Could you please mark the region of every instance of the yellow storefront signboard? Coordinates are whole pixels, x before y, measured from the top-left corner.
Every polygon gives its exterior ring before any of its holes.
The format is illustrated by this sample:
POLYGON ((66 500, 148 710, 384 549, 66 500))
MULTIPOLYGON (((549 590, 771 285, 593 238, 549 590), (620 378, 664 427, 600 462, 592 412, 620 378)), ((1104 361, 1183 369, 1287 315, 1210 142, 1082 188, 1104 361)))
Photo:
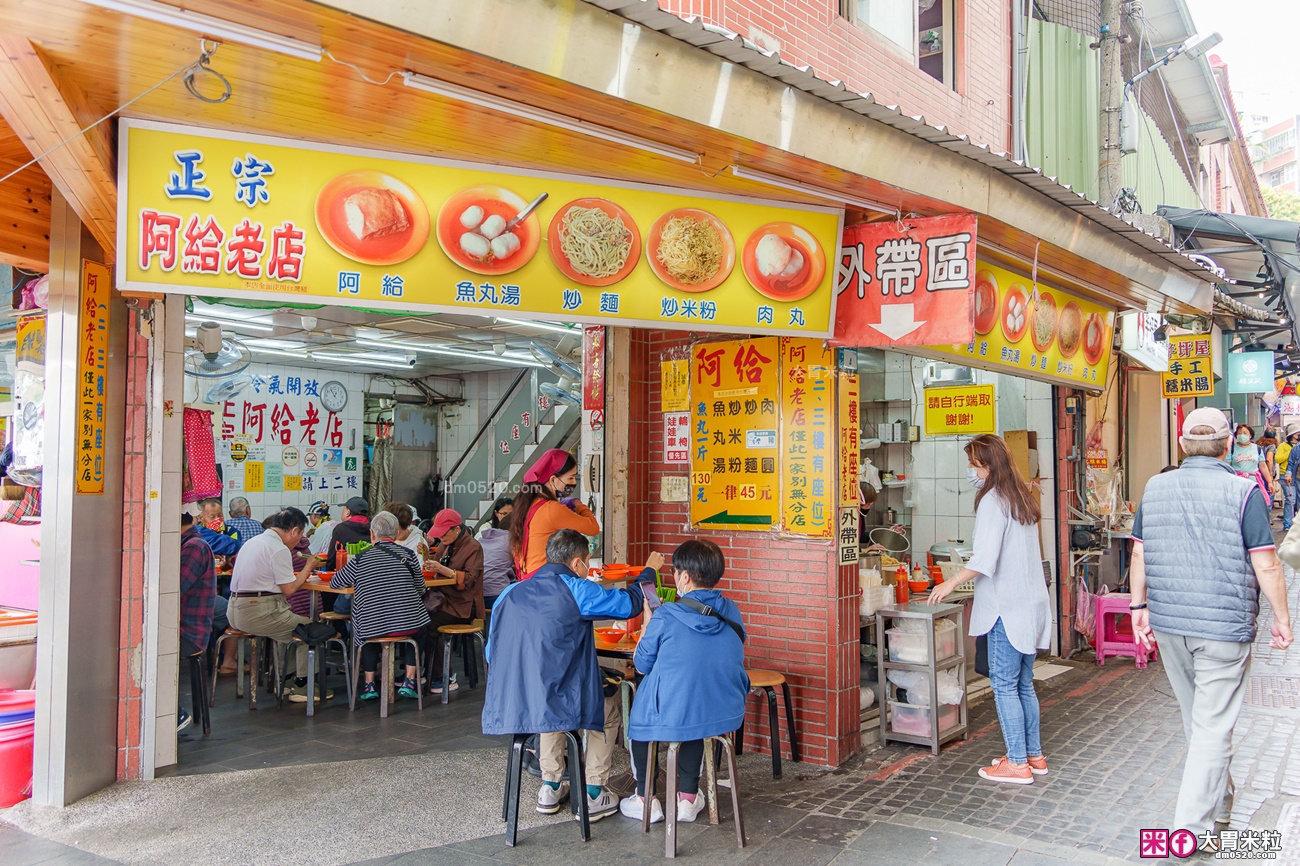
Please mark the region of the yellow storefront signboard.
POLYGON ((777 526, 780 497, 780 454, 778 405, 780 398, 779 364, 780 350, 777 337, 695 344, 690 362, 691 414, 692 428, 690 522, 702 528, 738 530, 768 530, 777 526))
POLYGON ((974 338, 970 344, 927 347, 926 351, 963 364, 1093 390, 1105 388, 1114 332, 1114 311, 1070 293, 1041 284, 984 261, 976 261, 974 338))
POLYGON ((123 288, 196 294, 231 292, 260 299, 546 318, 565 321, 779 334, 828 336, 832 325, 842 210, 704 195, 698 192, 532 172, 139 121, 122 121, 120 140, 118 279, 123 288), (515 218, 540 198, 540 205, 522 221, 515 218))
POLYGON ((1168 336, 1169 362, 1168 371, 1161 373, 1162 395, 1167 398, 1177 398, 1211 396, 1215 393, 1215 381, 1213 371, 1213 339, 1208 335, 1168 336))
POLYGON ((838 428, 835 416, 834 384, 835 374, 832 351, 820 340, 804 338, 780 338, 781 351, 782 527, 787 533, 829 539, 836 528, 836 459, 838 455, 838 428))
POLYGON ((992 384, 939 388, 928 388, 924 390, 924 404, 925 432, 926 436, 992 434, 997 432, 995 388, 992 384))
POLYGON ((83 260, 80 299, 77 370, 77 424, 75 457, 76 477, 75 489, 78 495, 103 495, 105 486, 106 419, 107 411, 106 378, 111 280, 109 269, 100 263, 83 260))

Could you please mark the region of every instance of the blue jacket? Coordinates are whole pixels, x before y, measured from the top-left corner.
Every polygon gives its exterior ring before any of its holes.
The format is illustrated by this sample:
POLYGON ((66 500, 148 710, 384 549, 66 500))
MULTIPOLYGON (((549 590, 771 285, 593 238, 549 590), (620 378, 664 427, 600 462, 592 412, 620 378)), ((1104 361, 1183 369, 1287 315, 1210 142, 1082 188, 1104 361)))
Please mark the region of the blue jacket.
POLYGON ((198 533, 209 546, 215 555, 224 556, 232 556, 238 553, 242 545, 240 541, 232 537, 219 533, 200 525, 195 524, 198 533))
MULTIPOLYGON (((744 645, 728 624, 677 603, 669 603, 654 612, 634 655, 634 664, 645 676, 638 687, 628 723, 629 736, 636 741, 670 742, 691 740, 733 732, 741 727, 750 685, 744 665, 744 645)), ((743 626, 738 606, 715 589, 695 590, 684 596, 709 606, 731 621, 743 626)))
POLYGON ((636 582, 627 589, 607 589, 573 574, 567 567, 547 563, 531 579, 506 586, 494 603, 485 658, 490 659, 482 725, 484 735, 497 735, 603 729, 605 718, 603 684, 596 656, 592 622, 601 619, 626 619, 641 613, 644 595, 636 582))

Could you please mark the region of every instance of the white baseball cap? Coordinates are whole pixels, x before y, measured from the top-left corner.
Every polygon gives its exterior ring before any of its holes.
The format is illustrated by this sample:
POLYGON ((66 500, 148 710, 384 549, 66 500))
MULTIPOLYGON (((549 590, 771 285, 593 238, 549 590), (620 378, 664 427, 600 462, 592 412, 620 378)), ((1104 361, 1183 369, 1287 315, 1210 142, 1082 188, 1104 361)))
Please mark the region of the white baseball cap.
POLYGON ((1187 414, 1182 427, 1182 438, 1190 440, 1213 440, 1227 438, 1231 435, 1231 429, 1227 417, 1220 409, 1211 407, 1200 407, 1187 414), (1193 434, 1189 432, 1198 427, 1211 427, 1213 431, 1209 433, 1193 434))

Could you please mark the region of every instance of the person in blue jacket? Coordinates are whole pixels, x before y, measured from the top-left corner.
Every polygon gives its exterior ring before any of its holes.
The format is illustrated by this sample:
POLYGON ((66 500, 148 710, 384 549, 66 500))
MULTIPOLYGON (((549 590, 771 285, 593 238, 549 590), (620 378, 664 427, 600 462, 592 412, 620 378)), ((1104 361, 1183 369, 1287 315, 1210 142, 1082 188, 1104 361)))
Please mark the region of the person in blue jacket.
MULTIPOLYGON (((706 540, 689 540, 672 554, 672 567, 679 599, 655 610, 634 654, 635 668, 645 676, 637 689, 628 728, 638 792, 620 802, 622 815, 641 820, 643 815, 648 743, 678 742, 679 792, 676 807, 677 821, 693 822, 705 805, 705 798, 698 793, 698 784, 704 751, 703 737, 727 734, 741 728, 750 684, 744 665, 744 630, 739 607, 715 588, 725 571, 725 557, 716 543, 706 540)), ((663 810, 656 798, 651 804, 651 823, 663 821, 663 810)))
POLYGON ((569 795, 569 783, 563 780, 565 767, 563 731, 589 730, 585 762, 586 793, 590 821, 596 821, 620 809, 618 797, 606 788, 621 720, 619 693, 607 698, 596 656, 592 621, 604 619, 626 619, 640 615, 645 600, 641 582, 648 580, 652 593, 656 569, 664 562, 661 554, 653 553, 639 579, 626 589, 609 589, 587 580, 589 554, 588 539, 576 530, 564 529, 551 534, 546 546, 547 562, 528 580, 507 585, 494 603, 485 655, 490 665, 481 727, 485 735, 539 734, 538 758, 543 780, 538 797, 537 812, 553 815, 569 795))

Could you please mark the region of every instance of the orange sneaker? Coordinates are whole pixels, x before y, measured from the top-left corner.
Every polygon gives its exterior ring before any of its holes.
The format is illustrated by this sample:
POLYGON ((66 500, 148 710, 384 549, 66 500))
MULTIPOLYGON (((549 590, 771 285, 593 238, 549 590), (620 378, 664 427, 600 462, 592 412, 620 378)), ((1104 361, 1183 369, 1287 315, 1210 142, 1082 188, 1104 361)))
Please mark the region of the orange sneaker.
POLYGON ((1034 784, 1034 777, 1028 764, 1017 766, 1013 765, 1004 757, 994 760, 991 766, 979 769, 979 775, 986 780, 1007 784, 1030 785, 1034 784))
MULTIPOLYGON (((1047 775, 1049 772, 1045 756, 1030 756, 1027 760, 1031 773, 1036 776, 1047 775)), ((997 759, 999 761, 1007 761, 1007 755, 997 759)))

